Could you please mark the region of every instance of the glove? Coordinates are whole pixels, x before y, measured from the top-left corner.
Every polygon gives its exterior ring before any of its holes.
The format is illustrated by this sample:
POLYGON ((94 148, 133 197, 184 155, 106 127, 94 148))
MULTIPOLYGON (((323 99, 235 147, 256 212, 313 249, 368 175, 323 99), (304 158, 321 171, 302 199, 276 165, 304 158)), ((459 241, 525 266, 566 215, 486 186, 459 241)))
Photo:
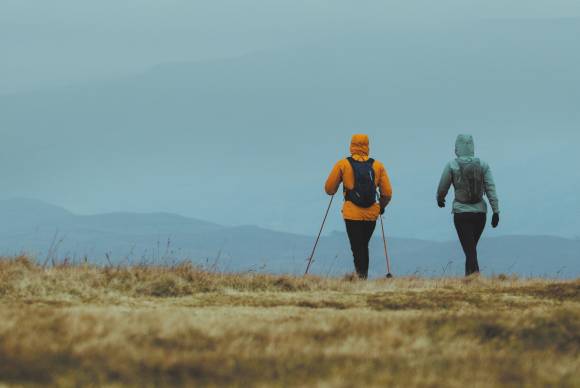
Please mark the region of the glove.
POLYGON ((380 196, 379 201, 380 211, 380 215, 383 215, 385 211, 385 209, 390 202, 390 197, 380 196))
POLYGON ((493 228, 497 228, 498 225, 500 220, 499 213, 494 213, 493 215, 491 224, 493 228))
POLYGON ((438 205, 440 208, 444 208, 446 206, 446 202, 444 198, 442 199, 438 199, 437 201, 438 205))

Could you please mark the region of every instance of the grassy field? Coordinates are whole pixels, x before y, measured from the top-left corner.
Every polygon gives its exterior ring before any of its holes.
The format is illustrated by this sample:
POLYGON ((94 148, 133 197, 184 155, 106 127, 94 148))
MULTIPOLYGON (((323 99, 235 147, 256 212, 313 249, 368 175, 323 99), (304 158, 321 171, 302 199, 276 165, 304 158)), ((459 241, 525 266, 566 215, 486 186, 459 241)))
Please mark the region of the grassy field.
POLYGON ((177 385, 200 386, 305 386, 338 387, 386 386, 479 387, 500 386, 527 387, 580 387, 580 281, 520 280, 509 277, 428 280, 415 277, 364 282, 348 279, 296 278, 283 276, 210 274, 188 265, 171 268, 101 268, 70 266, 43 269, 25 258, 0 260, 0 386, 71 385, 142 386, 177 385))

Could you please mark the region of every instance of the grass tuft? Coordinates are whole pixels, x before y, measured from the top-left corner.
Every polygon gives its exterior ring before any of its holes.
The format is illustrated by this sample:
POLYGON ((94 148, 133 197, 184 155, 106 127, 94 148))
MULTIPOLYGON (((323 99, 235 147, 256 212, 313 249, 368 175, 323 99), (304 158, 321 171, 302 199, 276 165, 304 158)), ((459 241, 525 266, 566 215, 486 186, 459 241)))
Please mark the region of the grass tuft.
POLYGON ((352 276, 336 279, 258 274, 228 274, 207 272, 188 263, 170 267, 100 267, 65 265, 43 268, 25 256, 0 260, 0 385, 123 386, 384 386, 426 387, 503 386, 533 387, 538 386, 580 387, 580 280, 521 279, 511 276, 429 279, 416 277, 360 281, 352 276))

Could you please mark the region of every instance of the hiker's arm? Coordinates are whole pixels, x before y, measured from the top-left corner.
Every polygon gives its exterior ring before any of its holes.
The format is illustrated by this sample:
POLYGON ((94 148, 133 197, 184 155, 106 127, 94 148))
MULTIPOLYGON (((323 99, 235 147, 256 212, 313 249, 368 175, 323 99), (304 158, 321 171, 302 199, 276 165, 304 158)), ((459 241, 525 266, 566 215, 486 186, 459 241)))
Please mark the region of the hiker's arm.
POLYGON ((341 162, 335 163, 335 165, 327 179, 325 185, 325 190, 328 195, 333 195, 337 192, 342 181, 343 173, 341 166, 341 162))
POLYGON ((452 183, 452 172, 451 167, 448 163, 445 168, 441 177, 437 191, 437 202, 440 203, 445 202, 445 199, 448 193, 452 183))
POLYGON ((485 192, 488 199, 493 210, 493 213, 498 214, 500 211, 499 206, 499 202, 497 194, 496 187, 491 169, 488 164, 486 165, 484 177, 485 192))
POLYGON ((385 208, 390 202, 392 198, 393 193, 391 184, 390 179, 386 170, 384 166, 380 169, 379 182, 379 186, 380 198, 379 200, 381 208, 385 208))

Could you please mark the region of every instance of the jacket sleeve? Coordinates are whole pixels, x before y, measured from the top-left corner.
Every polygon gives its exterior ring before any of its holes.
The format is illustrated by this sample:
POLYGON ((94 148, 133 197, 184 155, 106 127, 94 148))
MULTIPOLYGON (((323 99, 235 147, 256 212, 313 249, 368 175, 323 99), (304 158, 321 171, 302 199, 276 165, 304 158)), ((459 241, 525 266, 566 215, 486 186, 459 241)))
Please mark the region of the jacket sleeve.
POLYGON ((338 190, 343 178, 343 172, 340 161, 336 163, 327 179, 325 185, 325 192, 329 195, 335 195, 338 190))
POLYGON ((488 164, 486 165, 484 177, 485 192, 487 196, 493 211, 493 213, 499 213, 500 211, 499 206, 499 202, 497 194, 496 187, 491 169, 488 164))
POLYGON ((392 187, 389 176, 384 166, 381 165, 379 176, 378 184, 380 195, 380 206, 385 207, 389 204, 392 198, 393 192, 392 187))
POLYGON ((445 168, 440 179, 437 191, 437 200, 444 200, 448 193, 451 186, 453 180, 452 171, 450 164, 448 163, 445 168))

